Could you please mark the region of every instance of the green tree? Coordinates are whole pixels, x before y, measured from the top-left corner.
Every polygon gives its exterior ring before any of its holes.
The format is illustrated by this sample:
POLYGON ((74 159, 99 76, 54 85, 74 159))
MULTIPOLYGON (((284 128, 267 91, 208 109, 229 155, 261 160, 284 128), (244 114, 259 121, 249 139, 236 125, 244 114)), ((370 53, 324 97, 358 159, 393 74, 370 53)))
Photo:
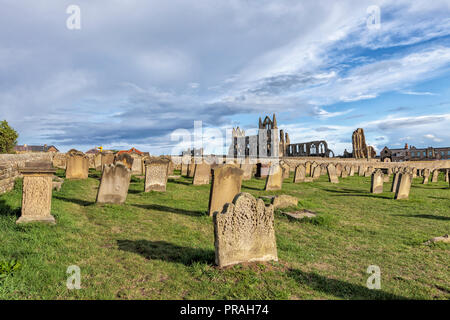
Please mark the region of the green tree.
POLYGON ((18 133, 12 128, 11 128, 6 120, 0 122, 0 153, 12 153, 14 149, 14 147, 17 143, 18 133))

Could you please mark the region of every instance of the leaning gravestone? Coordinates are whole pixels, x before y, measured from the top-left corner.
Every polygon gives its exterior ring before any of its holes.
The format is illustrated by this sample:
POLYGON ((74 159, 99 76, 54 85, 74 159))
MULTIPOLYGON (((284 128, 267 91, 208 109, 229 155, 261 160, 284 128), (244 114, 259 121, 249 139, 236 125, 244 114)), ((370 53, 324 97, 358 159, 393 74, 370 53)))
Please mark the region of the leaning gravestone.
POLYGON ((355 172, 355 168, 352 164, 350 167, 349 176, 354 176, 355 172))
POLYGON ((398 186, 395 195, 394 199, 398 200, 401 199, 408 199, 410 191, 412 179, 412 174, 405 172, 399 174, 398 182, 398 186))
POLYGON ((89 171, 89 160, 87 156, 83 152, 72 149, 67 155, 66 159, 66 179, 87 179, 89 171))
POLYGON ((302 164, 301 164, 296 167, 294 177, 294 183, 302 182, 305 180, 306 170, 304 165, 302 164))
POLYGON ((395 172, 397 173, 394 173, 393 180, 391 187, 391 192, 395 193, 397 192, 398 182, 399 177, 400 173, 399 172, 395 172))
POLYGON ((335 168, 334 164, 330 163, 327 167, 328 174, 329 180, 329 182, 334 183, 339 183, 339 179, 338 179, 336 171, 336 166, 335 168))
POLYGON ((193 181, 193 185, 200 185, 209 184, 210 180, 210 178, 211 166, 208 164, 204 162, 195 165, 193 181))
POLYGON ((279 190, 282 188, 283 178, 283 171, 282 167, 278 164, 273 164, 270 168, 269 174, 267 175, 266 182, 264 190, 266 191, 275 190, 279 190))
POLYGON ((383 174, 381 170, 379 169, 378 169, 372 174, 371 179, 371 193, 382 193, 383 191, 383 174))
POLYGON ((121 204, 125 202, 127 197, 131 176, 131 170, 121 162, 117 162, 116 164, 110 164, 104 165, 100 185, 98 190, 96 202, 100 203, 121 204))
POLYGON ((219 165, 213 169, 211 188, 210 191, 209 206, 208 212, 211 217, 215 211, 222 211, 223 207, 226 203, 232 202, 236 194, 240 193, 242 181, 243 171, 234 165, 227 164, 225 165, 219 165))
POLYGON ((165 192, 167 183, 168 175, 168 171, 169 161, 165 159, 154 159, 145 161, 145 185, 144 192, 154 191, 165 192))
POLYGON ((223 210, 214 212, 213 223, 214 221, 215 249, 215 259, 216 263, 219 267, 223 267, 240 263, 262 261, 278 260, 274 227, 274 211, 272 205, 266 206, 261 199, 256 200, 253 196, 247 193, 240 193, 233 199, 232 203, 228 203, 224 206, 223 210))
POLYGON ((22 204, 21 215, 16 222, 17 224, 31 222, 42 222, 56 224, 55 219, 51 214, 52 187, 53 185, 53 176, 56 171, 50 162, 26 162, 24 168, 20 168, 19 171, 23 176, 22 195, 22 204))

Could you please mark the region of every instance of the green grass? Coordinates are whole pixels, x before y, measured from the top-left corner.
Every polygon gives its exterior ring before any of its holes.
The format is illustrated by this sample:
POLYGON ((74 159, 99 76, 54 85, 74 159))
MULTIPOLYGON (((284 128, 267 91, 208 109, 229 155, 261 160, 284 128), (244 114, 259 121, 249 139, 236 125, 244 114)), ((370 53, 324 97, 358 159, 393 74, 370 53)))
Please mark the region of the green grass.
POLYGON ((91 170, 90 178, 83 181, 65 181, 60 192, 53 191, 52 212, 58 223, 54 226, 37 224, 15 225, 21 207, 21 180, 17 181, 14 190, 0 197, 0 265, 6 267, 0 278, 0 299, 448 299, 450 295, 450 246, 446 244, 423 245, 424 241, 450 232, 450 191, 442 176, 440 182, 421 186, 419 178, 414 180, 409 200, 394 201, 387 182, 383 194, 370 194, 370 179, 358 176, 341 179, 339 184, 330 184, 323 175, 318 182, 293 184, 291 179, 285 180, 282 191, 263 192, 264 180, 244 181, 242 191, 258 196, 265 195, 288 194, 299 198, 299 207, 318 213, 316 218, 305 221, 295 221, 282 214, 278 209, 275 213, 275 225, 279 262, 261 264, 239 265, 221 270, 214 266, 214 241, 212 220, 207 213, 210 186, 193 186, 189 177, 169 181, 166 193, 143 193, 143 180, 133 177, 126 203, 122 205, 96 205, 95 200, 100 174, 91 170), (366 286, 368 265, 378 265, 381 269, 381 290, 368 290, 366 286), (66 289, 67 269, 71 264, 81 267, 81 290, 66 289))

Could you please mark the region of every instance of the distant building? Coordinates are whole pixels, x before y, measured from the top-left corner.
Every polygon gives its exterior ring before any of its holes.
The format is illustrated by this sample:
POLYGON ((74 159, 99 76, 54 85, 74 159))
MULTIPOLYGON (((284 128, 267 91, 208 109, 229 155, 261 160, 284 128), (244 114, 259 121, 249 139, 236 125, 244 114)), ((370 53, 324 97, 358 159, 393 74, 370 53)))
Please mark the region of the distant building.
POLYGON ((394 162, 409 161, 416 161, 439 160, 443 160, 450 159, 450 147, 435 148, 431 147, 425 148, 417 148, 413 146, 408 149, 408 144, 405 144, 405 147, 401 149, 391 149, 385 146, 380 153, 380 158, 382 162, 387 158, 394 162))
POLYGON ((182 151, 182 156, 187 156, 198 157, 203 156, 203 148, 193 148, 192 151, 189 147, 186 151, 182 151))
POLYGON ((128 150, 122 150, 117 152, 117 155, 124 153, 132 154, 136 154, 142 156, 148 156, 150 155, 149 152, 143 152, 133 147, 134 148, 132 148, 128 150))
POLYGON ((37 145, 31 146, 30 146, 26 144, 22 145, 17 145, 14 147, 14 151, 17 153, 21 153, 40 152, 59 152, 59 151, 56 147, 52 145, 48 146, 46 144, 42 146, 37 145))

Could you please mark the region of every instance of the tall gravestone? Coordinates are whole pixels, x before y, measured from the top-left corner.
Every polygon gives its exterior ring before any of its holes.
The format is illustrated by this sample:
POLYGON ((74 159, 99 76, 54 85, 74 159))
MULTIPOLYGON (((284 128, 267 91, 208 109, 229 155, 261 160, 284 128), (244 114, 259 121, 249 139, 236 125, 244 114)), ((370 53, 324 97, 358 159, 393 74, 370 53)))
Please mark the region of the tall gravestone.
POLYGON ((103 170, 99 188, 98 190, 96 202, 98 203, 121 204, 125 202, 127 197, 128 191, 129 186, 131 178, 131 170, 124 164, 120 162, 115 163, 117 164, 107 164, 103 166, 103 170))
POLYGON ((427 168, 423 170, 423 180, 422 184, 428 184, 429 181, 430 169, 427 169, 427 168))
POLYGON ((339 183, 339 180, 337 176, 336 169, 334 165, 335 164, 330 163, 327 168, 328 172, 328 174, 329 182, 334 183, 339 183))
POLYGON ((320 166, 316 165, 318 166, 316 166, 312 169, 313 171, 312 176, 313 180, 317 180, 319 179, 321 174, 321 170, 320 166))
POLYGON ((274 190, 279 190, 282 188, 283 178, 283 171, 282 167, 278 164, 273 164, 270 168, 269 173, 266 179, 265 189, 263 189, 267 191, 274 190))
POLYGON ((379 169, 378 169, 374 171, 371 177, 371 193, 382 193, 383 191, 383 174, 381 170, 379 169))
POLYGON ((312 176, 311 167, 311 162, 307 161, 305 164, 305 176, 308 177, 312 176))
POLYGON ((247 193, 241 193, 234 197, 232 202, 225 205, 222 211, 216 211, 213 216, 215 243, 215 259, 216 263, 219 267, 223 267, 240 263, 262 261, 278 261, 274 224, 274 211, 272 205, 266 206, 261 199, 256 200, 253 196, 247 193))
POLYGON ((394 198, 395 199, 397 200, 402 199, 408 199, 410 191, 412 179, 412 174, 407 172, 404 172, 399 174, 398 183, 398 187, 396 188, 396 192, 394 198))
POLYGON ((22 204, 21 215, 15 223, 42 222, 56 224, 55 219, 51 214, 52 186, 53 175, 56 171, 50 162, 30 162, 25 163, 25 167, 19 169, 19 172, 23 175, 22 196, 22 204))
POLYGON ((167 183, 168 175, 168 170, 169 162, 165 159, 154 159, 145 161, 145 187, 144 192, 154 191, 165 192, 167 183))
POLYGON ((82 151, 70 150, 66 157, 66 179, 87 179, 89 171, 89 159, 82 151))
POLYGON ((215 167, 212 171, 212 181, 211 185, 209 202, 208 211, 211 217, 215 211, 222 211, 223 207, 226 203, 232 202, 234 198, 241 190, 243 171, 234 165, 227 164, 215 167))
POLYGON ((355 172, 355 168, 352 164, 350 167, 349 176, 354 176, 355 172))

